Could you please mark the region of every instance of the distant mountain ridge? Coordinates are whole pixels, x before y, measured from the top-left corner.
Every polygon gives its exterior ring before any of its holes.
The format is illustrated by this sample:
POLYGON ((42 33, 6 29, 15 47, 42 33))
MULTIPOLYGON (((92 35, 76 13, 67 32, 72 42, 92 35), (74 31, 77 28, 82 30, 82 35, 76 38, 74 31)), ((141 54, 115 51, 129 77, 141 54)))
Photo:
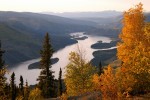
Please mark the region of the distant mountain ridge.
MULTIPOLYGON (((121 22, 123 17, 122 13, 121 15, 108 18, 94 17, 90 17, 76 18, 77 19, 88 21, 94 22, 97 23, 97 27, 107 29, 112 28, 110 29, 115 28, 121 29, 120 28, 122 27, 122 23, 121 22)), ((148 22, 150 22, 150 12, 146 12, 145 14, 144 12, 145 17, 145 21, 148 22)))
POLYGON ((66 12, 60 13, 46 12, 42 12, 40 13, 46 14, 55 15, 63 17, 72 18, 94 18, 92 17, 99 18, 105 18, 114 17, 118 16, 122 14, 123 13, 118 11, 112 10, 108 10, 108 11, 90 12, 91 11, 87 12, 66 12))

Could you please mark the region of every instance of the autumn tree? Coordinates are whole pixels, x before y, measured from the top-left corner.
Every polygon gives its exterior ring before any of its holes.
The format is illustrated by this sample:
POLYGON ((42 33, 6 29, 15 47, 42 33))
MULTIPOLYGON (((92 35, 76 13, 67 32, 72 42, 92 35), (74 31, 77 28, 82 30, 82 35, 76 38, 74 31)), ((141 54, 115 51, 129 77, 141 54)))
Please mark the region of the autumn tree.
POLYGON ((131 92, 132 90, 133 92, 133 88, 132 87, 134 86, 135 82, 134 83, 135 80, 133 76, 131 74, 122 72, 124 70, 121 68, 117 68, 116 71, 115 75, 117 87, 118 89, 118 97, 129 97, 129 96, 131 92))
MULTIPOLYGON (((139 4, 134 7, 136 8, 132 8, 125 12, 124 11, 123 20, 122 19, 123 26, 122 31, 120 35, 121 41, 118 45, 117 51, 117 55, 119 59, 123 62, 121 68, 122 75, 124 80, 121 81, 124 83, 129 86, 128 87, 128 88, 132 88, 133 92, 136 93, 141 92, 150 91, 150 69, 150 39, 149 25, 145 25, 144 18, 143 10, 142 6, 143 6, 140 2, 139 4), (134 85, 128 85, 128 80, 130 83, 134 83, 134 85)), ((127 91, 126 89, 125 91, 127 91)))
POLYGON ((83 58, 83 56, 81 52, 77 53, 78 52, 71 52, 69 58, 70 62, 66 67, 65 79, 64 79, 66 86, 67 91, 66 89, 66 91, 69 96, 73 96, 81 94, 92 91, 93 90, 92 77, 95 71, 95 67, 93 66, 83 58))
POLYGON ((101 76, 95 74, 93 77, 93 81, 95 85, 95 89, 98 90, 100 90, 102 93, 103 99, 109 100, 113 100, 117 99, 118 95, 118 87, 115 75, 114 70, 111 66, 110 68, 110 64, 107 68, 108 69, 105 69, 103 74, 101 74, 101 76))
POLYGON ((44 100, 42 96, 42 91, 40 89, 36 88, 34 89, 30 92, 28 100, 44 100))
POLYGON ((97 73, 93 75, 92 80, 95 92, 96 91, 101 91, 101 86, 102 86, 100 77, 97 73))
POLYGON ((61 96, 63 91, 62 88, 63 90, 62 85, 62 69, 60 68, 58 81, 59 82, 58 85, 58 95, 61 96))
POLYGON ((43 50, 42 48, 41 53, 40 68, 42 69, 40 75, 38 79, 39 80, 39 84, 38 85, 39 89, 41 89, 42 94, 45 98, 54 97, 55 93, 54 82, 54 76, 52 74, 54 73, 50 70, 51 66, 52 62, 51 64, 51 58, 53 54, 54 51, 53 51, 50 41, 49 35, 47 32, 43 43, 43 50))

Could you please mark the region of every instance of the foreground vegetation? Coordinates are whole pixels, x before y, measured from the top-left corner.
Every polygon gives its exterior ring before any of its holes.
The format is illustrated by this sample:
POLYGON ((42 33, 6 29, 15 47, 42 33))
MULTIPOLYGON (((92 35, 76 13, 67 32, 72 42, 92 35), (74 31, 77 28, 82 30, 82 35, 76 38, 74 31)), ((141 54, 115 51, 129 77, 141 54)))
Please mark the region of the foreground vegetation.
MULTIPOLYGON (((122 61, 119 67, 115 69, 109 65, 107 68, 103 68, 100 61, 98 68, 94 66, 89 62, 84 59, 84 54, 79 48, 79 52, 71 52, 69 57, 70 63, 66 66, 66 70, 65 74, 64 81, 62 81, 62 71, 60 67, 59 77, 58 80, 54 79, 53 72, 50 68, 52 63, 50 59, 52 57, 53 51, 48 33, 46 35, 43 44, 43 48, 40 53, 41 54, 40 67, 42 69, 39 77, 38 78, 39 83, 32 89, 28 86, 27 80, 24 86, 24 81, 22 76, 20 76, 20 83, 18 88, 15 83, 15 73, 12 73, 9 85, 6 81, 5 75, 7 72, 4 61, 2 58, 4 50, 2 50, 0 44, 0 99, 3 100, 41 100, 47 98, 61 97, 58 99, 71 99, 72 96, 79 96, 83 95, 88 94, 88 96, 93 93, 96 99, 112 100, 123 99, 127 97, 130 97, 143 94, 146 95, 150 92, 150 23, 146 23, 144 20, 144 17, 142 5, 141 3, 134 7, 130 9, 124 13, 124 17, 122 21, 123 25, 122 31, 120 35, 121 42, 118 43, 117 54, 118 60, 122 61)), ((86 97, 83 99, 87 99, 86 97)))

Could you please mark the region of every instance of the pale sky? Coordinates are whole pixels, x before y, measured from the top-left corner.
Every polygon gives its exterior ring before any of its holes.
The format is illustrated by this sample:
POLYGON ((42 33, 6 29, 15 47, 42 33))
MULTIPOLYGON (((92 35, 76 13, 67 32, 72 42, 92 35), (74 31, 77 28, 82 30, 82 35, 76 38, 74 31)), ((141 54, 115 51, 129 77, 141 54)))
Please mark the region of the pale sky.
POLYGON ((123 11, 127 10, 132 7, 133 7, 140 2, 144 4, 143 5, 144 11, 150 11, 150 0, 0 0, 0 11, 14 11, 25 12, 23 11, 30 12, 64 12, 75 12, 92 11, 97 11, 112 10, 123 11))

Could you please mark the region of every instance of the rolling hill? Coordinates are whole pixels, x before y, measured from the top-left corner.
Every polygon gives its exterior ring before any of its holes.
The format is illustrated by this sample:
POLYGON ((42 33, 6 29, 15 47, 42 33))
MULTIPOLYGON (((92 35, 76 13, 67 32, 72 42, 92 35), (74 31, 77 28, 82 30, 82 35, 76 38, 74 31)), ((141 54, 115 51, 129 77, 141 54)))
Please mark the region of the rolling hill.
POLYGON ((41 14, 24 12, 23 13, 15 12, 0 12, 0 40, 2 40, 2 46, 6 51, 4 58, 5 58, 7 64, 11 67, 15 64, 31 59, 39 57, 39 52, 41 48, 42 42, 43 39, 46 32, 50 33, 50 35, 53 47, 55 51, 64 47, 71 44, 77 42, 74 40, 70 39, 70 35, 69 37, 68 33, 89 30, 95 27, 92 26, 96 23, 86 21, 74 20, 67 18, 66 18, 50 15, 41 14))
POLYGON ((16 12, 0 12, 0 22, 3 23, 8 23, 6 24, 13 28, 20 31, 36 33, 43 34, 41 33, 49 32, 53 34, 61 34, 68 33, 76 31, 84 31, 85 29, 89 29, 93 28, 93 24, 94 25, 97 23, 86 21, 84 21, 66 18, 50 15, 34 13, 24 12, 20 13, 16 12))

